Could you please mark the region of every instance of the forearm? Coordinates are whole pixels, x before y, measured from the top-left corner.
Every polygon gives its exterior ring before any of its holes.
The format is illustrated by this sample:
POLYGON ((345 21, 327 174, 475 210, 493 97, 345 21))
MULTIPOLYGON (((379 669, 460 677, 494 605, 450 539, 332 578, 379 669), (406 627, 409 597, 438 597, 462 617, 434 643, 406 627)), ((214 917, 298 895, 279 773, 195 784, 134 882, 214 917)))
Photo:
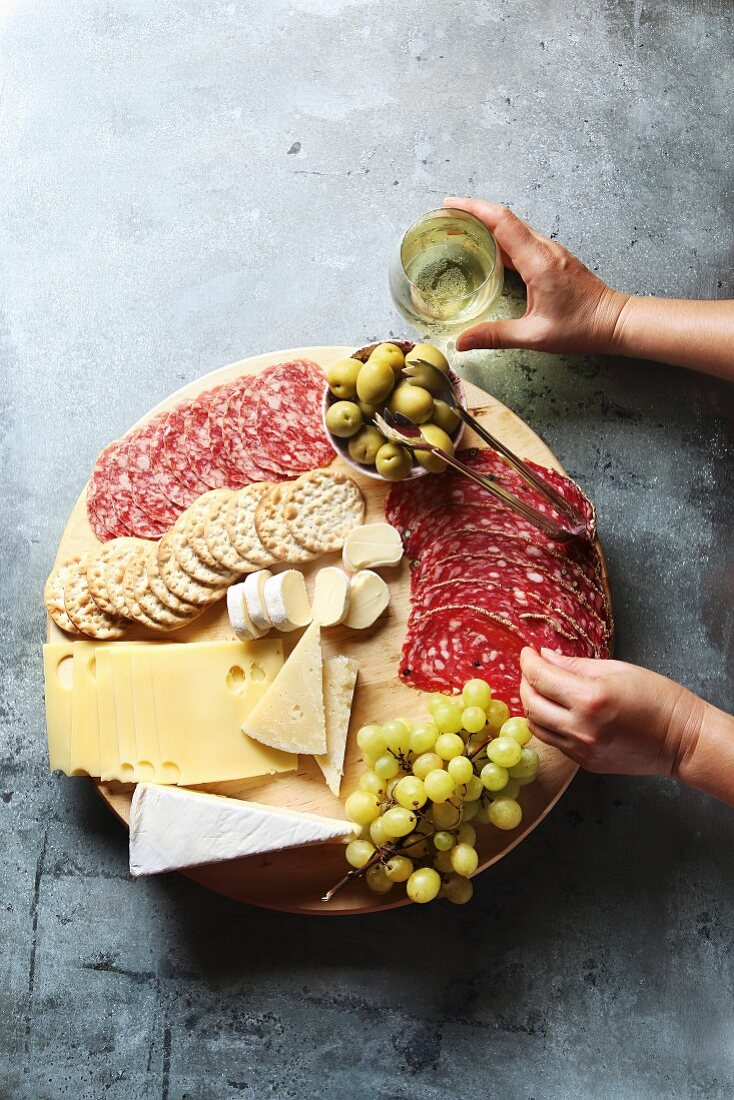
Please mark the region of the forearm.
POLYGON ((734 807, 734 718, 706 703, 700 721, 683 751, 675 773, 682 782, 713 796, 734 807))
POLYGON ((607 349, 609 353, 643 359, 648 359, 697 370, 734 381, 734 300, 691 301, 620 295, 616 300, 621 306, 607 349))

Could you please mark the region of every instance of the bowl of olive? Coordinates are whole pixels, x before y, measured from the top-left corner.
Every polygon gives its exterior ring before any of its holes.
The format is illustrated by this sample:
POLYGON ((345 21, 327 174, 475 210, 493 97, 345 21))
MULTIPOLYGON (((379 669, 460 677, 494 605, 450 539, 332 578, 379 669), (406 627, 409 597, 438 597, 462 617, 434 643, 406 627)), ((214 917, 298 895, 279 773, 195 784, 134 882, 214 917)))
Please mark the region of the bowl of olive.
POLYGON ((428 472, 441 473, 447 464, 430 452, 415 452, 415 457, 407 449, 385 439, 374 423, 374 414, 386 408, 403 414, 419 427, 426 440, 452 455, 463 434, 464 422, 446 403, 435 396, 429 371, 424 378, 418 370, 408 377, 403 374, 403 367, 429 363, 450 377, 458 400, 465 405, 465 393, 459 377, 451 371, 444 355, 435 346, 404 341, 390 341, 370 345, 354 352, 350 358, 339 360, 328 368, 323 410, 325 428, 335 450, 346 462, 365 475, 380 480, 396 481, 422 476, 428 472))

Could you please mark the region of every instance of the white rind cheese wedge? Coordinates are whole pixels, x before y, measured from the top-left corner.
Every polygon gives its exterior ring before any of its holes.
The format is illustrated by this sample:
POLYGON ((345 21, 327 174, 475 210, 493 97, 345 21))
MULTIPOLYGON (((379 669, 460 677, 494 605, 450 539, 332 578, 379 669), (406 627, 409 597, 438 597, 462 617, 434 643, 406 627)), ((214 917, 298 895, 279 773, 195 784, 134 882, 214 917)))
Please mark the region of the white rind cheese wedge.
POLYGON ((393 566, 399 564, 403 556, 403 546, 399 531, 389 523, 380 522, 354 528, 349 532, 343 548, 342 557, 345 567, 352 571, 370 568, 393 566))
POLYGON ((325 659, 323 668, 325 718, 327 741, 327 754, 316 756, 316 760, 325 778, 331 792, 338 797, 344 768, 344 761, 352 704, 358 673, 358 663, 355 659, 340 655, 325 659))
POLYGON ((350 822, 206 793, 140 782, 133 793, 130 817, 130 873, 134 878, 263 853, 332 841, 353 839, 361 830, 350 822))
POLYGON ((263 597, 268 618, 273 626, 280 631, 288 632, 304 627, 313 620, 304 578, 298 570, 291 569, 274 575, 268 576, 263 585, 263 597))
POLYGON ((264 632, 269 631, 273 625, 268 615, 265 601, 264 590, 265 584, 272 576, 271 571, 263 569, 248 575, 243 583, 244 587, 245 607, 250 619, 256 628, 264 632))
POLYGON ((319 625, 313 622, 305 632, 261 699, 251 712, 242 726, 242 733, 264 745, 298 754, 324 754, 327 750, 324 704, 323 669, 319 625))
POLYGON ((351 578, 349 611, 346 620, 346 625, 353 629, 361 630, 372 626, 389 605, 390 599, 389 589, 382 577, 370 570, 361 570, 351 578))
POLYGON ((255 640, 264 636, 267 630, 256 627, 249 615, 245 602, 244 582, 230 586, 227 592, 227 605, 229 621, 237 638, 243 641, 255 640))
POLYGON ((343 622, 348 612, 350 599, 350 578, 340 567, 330 566, 320 569, 316 575, 312 607, 313 619, 323 627, 329 627, 337 625, 343 622))

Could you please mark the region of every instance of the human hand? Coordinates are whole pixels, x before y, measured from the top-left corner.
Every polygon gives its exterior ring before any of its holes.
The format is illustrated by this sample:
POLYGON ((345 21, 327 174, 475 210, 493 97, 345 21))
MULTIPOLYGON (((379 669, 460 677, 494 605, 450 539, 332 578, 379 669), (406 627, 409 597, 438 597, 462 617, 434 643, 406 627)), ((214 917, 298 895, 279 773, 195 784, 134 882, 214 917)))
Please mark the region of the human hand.
POLYGON ((612 349, 616 324, 629 297, 614 290, 597 277, 564 247, 533 229, 504 206, 484 201, 464 198, 445 198, 444 206, 465 210, 475 215, 491 230, 501 250, 505 265, 518 272, 527 286, 527 310, 522 318, 481 323, 463 332, 456 342, 457 351, 464 351, 482 348, 495 349, 516 347, 553 352, 603 353, 612 349))
POLYGON ((533 733, 541 740, 558 748, 589 772, 623 774, 659 774, 689 779, 683 772, 687 762, 695 753, 707 704, 683 687, 656 673, 618 661, 567 657, 550 650, 525 648, 521 655, 522 677, 520 695, 533 733))

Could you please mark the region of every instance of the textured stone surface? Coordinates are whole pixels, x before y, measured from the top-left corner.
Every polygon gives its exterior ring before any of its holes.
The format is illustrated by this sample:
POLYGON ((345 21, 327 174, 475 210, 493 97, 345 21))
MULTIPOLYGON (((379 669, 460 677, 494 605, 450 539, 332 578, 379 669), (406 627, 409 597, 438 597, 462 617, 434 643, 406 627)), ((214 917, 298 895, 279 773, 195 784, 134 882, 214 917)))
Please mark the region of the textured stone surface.
MULTIPOLYGON (((66 517, 99 448, 173 388, 225 362, 278 346, 366 341, 403 330, 385 287, 389 254, 402 227, 449 192, 481 194, 504 201, 578 252, 607 279, 629 290, 696 296, 731 296, 731 9, 723 0, 456 0, 454 4, 332 0, 118 0, 10 0, 0 13, 3 88, 0 121, 0 423, 1 669, 0 1096, 23 1098, 391 1097, 625 1098, 730 1097, 734 1091, 732 942, 734 818, 722 805, 663 781, 580 776, 547 821, 503 863, 477 881, 474 904, 325 922, 247 910, 174 876, 135 884, 127 878, 124 834, 85 782, 46 774, 39 647, 43 632, 40 591, 66 517)), ((734 709, 731 537, 734 401, 724 384, 658 366, 505 353, 471 359, 467 370, 534 425, 597 501, 616 596, 620 655, 674 675, 727 709, 734 709)), ((510 286, 503 307, 518 308, 510 286)))

